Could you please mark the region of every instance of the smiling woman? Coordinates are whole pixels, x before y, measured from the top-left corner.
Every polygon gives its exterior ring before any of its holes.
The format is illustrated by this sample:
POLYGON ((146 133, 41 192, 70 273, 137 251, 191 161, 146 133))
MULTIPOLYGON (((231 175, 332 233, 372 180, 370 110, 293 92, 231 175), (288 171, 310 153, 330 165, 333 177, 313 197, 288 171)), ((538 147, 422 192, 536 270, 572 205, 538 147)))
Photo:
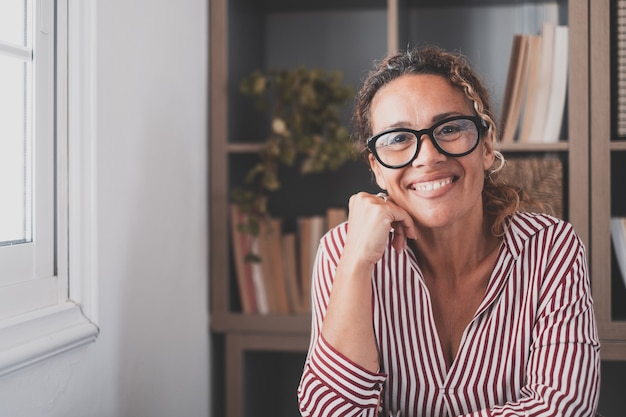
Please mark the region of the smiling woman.
POLYGON ((350 197, 348 222, 334 228, 321 240, 313 275, 313 315, 311 342, 299 389, 299 402, 302 415, 339 415, 423 417, 497 415, 542 415, 593 416, 597 405, 599 382, 599 345, 583 245, 570 224, 552 216, 522 210, 532 203, 522 189, 497 179, 505 159, 495 148, 496 127, 486 87, 463 57, 428 45, 388 56, 367 76, 356 103, 356 137, 379 186, 388 193, 386 198, 363 192, 350 197))

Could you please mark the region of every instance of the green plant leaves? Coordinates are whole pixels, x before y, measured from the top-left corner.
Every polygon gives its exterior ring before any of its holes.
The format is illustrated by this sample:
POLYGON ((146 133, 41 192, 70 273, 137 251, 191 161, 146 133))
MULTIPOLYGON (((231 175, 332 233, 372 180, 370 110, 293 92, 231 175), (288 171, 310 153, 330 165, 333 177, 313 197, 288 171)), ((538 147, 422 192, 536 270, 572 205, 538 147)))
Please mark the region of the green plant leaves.
POLYGON ((281 185, 278 173, 280 165, 293 166, 298 163, 301 174, 318 173, 339 168, 348 161, 356 158, 357 152, 350 137, 348 130, 340 121, 340 112, 343 107, 354 95, 353 89, 343 83, 341 72, 300 67, 295 69, 272 70, 265 72, 257 70, 240 82, 240 92, 253 100, 255 108, 264 113, 268 113, 271 124, 270 134, 259 153, 260 162, 251 168, 245 177, 245 184, 233 191, 231 197, 252 220, 242 227, 242 232, 254 234, 258 233, 258 220, 267 216, 267 193, 278 190, 281 185))

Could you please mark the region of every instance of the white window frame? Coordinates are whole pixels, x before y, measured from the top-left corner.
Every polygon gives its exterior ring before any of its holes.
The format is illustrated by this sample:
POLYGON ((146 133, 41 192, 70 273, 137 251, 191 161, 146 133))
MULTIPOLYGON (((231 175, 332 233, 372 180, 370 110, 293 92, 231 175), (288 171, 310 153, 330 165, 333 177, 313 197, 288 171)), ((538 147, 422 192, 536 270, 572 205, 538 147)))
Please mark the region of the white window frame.
POLYGON ((55 29, 54 0, 27 0, 23 6, 29 15, 25 23, 24 46, 15 44, 13 53, 9 50, 8 61, 23 66, 25 71, 24 78, 25 101, 23 138, 24 154, 24 179, 16 176, 14 180, 26 183, 23 189, 25 198, 23 211, 26 222, 23 238, 18 237, 14 244, 0 246, 0 264, 2 272, 0 278, 0 320, 57 303, 60 297, 67 298, 67 277, 60 277, 55 270, 55 227, 56 223, 55 214, 55 90, 55 29))
MULTIPOLYGON (((98 335, 97 260, 97 219, 96 74, 96 22, 97 0, 57 0, 57 34, 62 41, 57 41, 57 65, 62 66, 57 73, 66 75, 57 80, 57 127, 56 132, 58 161, 63 162, 57 165, 57 185, 58 201, 66 203, 58 206, 58 238, 57 257, 61 260, 58 275, 67 277, 68 297, 62 298, 54 306, 19 315, 0 321, 0 377, 82 345, 95 341, 98 335)), ((54 0, 35 0, 39 2, 51 2, 54 0)))

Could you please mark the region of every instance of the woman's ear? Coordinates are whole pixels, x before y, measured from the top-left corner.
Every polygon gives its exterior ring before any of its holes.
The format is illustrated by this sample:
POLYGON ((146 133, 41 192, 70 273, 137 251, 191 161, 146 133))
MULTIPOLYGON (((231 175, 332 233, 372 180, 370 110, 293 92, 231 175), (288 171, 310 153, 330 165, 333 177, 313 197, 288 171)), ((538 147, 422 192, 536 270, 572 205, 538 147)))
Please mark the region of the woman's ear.
POLYGON ((381 166, 376 159, 373 154, 370 153, 368 156, 368 161, 372 172, 375 178, 376 183, 381 190, 386 190, 387 188, 384 180, 384 176, 382 174, 382 170, 381 166))
POLYGON ((483 154, 483 165, 485 171, 489 170, 495 161, 494 136, 493 131, 492 133, 491 128, 488 133, 489 136, 483 141, 484 145, 483 154))

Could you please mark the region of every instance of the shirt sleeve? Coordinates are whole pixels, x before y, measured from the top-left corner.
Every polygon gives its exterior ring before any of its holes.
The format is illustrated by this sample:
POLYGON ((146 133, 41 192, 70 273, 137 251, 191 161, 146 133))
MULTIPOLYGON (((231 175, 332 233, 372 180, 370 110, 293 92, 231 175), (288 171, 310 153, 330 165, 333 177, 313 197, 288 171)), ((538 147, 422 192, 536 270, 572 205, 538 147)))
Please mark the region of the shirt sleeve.
POLYGON ((522 387, 519 400, 466 415, 471 416, 537 416, 541 415, 560 416, 595 416, 599 394, 600 351, 584 247, 569 224, 553 235, 545 249, 545 258, 536 260, 535 265, 541 265, 541 281, 537 312, 533 328, 533 341, 530 347, 529 358, 526 369, 526 384, 522 387))
POLYGON ((377 415, 380 402, 381 391, 386 378, 385 374, 371 372, 358 365, 337 351, 325 341, 320 332, 322 322, 326 311, 336 267, 344 241, 347 226, 344 224, 328 233, 321 241, 316 258, 312 281, 312 318, 311 341, 303 373, 298 390, 298 402, 302 416, 362 416, 372 417, 377 415))

